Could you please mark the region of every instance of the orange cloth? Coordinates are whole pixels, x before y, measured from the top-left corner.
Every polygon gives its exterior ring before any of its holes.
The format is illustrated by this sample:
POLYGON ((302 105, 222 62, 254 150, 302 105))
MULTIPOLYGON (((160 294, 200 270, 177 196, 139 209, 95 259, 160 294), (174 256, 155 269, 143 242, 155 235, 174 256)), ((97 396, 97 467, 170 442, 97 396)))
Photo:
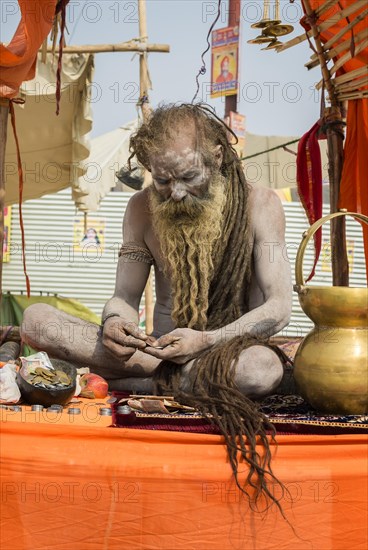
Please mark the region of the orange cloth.
MULTIPOLYGON (((357 212, 368 216, 368 162, 367 158, 368 146, 368 100, 357 100, 348 102, 347 127, 347 132, 345 146, 345 155, 341 183, 339 203, 339 208, 345 208, 349 211, 357 212)), ((368 283, 368 225, 362 222, 366 265, 367 281, 368 283)))
MULTIPOLYGON (((347 131, 344 152, 344 163, 340 187, 339 208, 345 208, 352 211, 368 215, 368 163, 367 159, 368 143, 368 99, 348 100, 347 131)), ((361 68, 368 64, 368 48, 366 48, 345 63, 337 73, 342 74, 361 68)), ((320 16, 319 21, 325 21, 342 10, 352 5, 352 0, 339 0, 339 2, 320 16)), ((348 24, 347 19, 342 19, 320 34, 324 43, 335 35, 348 24)), ((366 224, 362 224, 364 241, 367 277, 368 282, 368 228, 366 224)), ((367 16, 353 28, 354 37, 367 27, 367 16)), ((352 37, 352 33, 348 30, 335 44, 339 44, 352 37)), ((349 16, 349 21, 353 20, 356 16, 366 9, 366 4, 349 16)), ((311 0, 311 5, 314 10, 322 5, 321 0, 311 0)), ((345 55, 346 51, 338 55, 337 59, 345 55)))
POLYGON ((42 43, 49 33, 52 26, 54 17, 57 0, 18 0, 21 12, 21 20, 11 42, 6 46, 0 43, 0 97, 12 98, 16 96, 22 82, 34 78, 35 72, 37 53, 42 43))
MULTIPOLYGON (((223 440, 220 436, 99 427, 83 413, 84 425, 62 424, 34 421, 32 414, 1 411, 1 534, 0 547, 9 550, 72 550, 121 550, 126 547, 135 550, 241 550, 248 548, 263 550, 344 550, 348 549, 364 550, 368 547, 366 506, 367 498, 366 459, 367 439, 364 435, 326 436, 278 435, 278 449, 273 461, 274 472, 286 485, 291 495, 282 500, 285 513, 295 529, 295 534, 273 506, 264 516, 250 511, 247 499, 241 499, 233 480, 223 440), (19 421, 7 421, 17 415, 19 421)), ((247 468, 241 465, 245 478, 247 468)))

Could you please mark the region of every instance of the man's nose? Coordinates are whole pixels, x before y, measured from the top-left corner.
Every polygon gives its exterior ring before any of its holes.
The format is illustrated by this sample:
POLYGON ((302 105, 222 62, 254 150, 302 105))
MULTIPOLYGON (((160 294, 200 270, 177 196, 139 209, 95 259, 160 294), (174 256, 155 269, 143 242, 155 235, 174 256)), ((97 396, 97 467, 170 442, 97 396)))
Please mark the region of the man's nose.
POLYGON ((184 187, 181 183, 177 183, 175 182, 172 187, 171 197, 174 201, 178 202, 182 200, 187 194, 187 192, 184 187))

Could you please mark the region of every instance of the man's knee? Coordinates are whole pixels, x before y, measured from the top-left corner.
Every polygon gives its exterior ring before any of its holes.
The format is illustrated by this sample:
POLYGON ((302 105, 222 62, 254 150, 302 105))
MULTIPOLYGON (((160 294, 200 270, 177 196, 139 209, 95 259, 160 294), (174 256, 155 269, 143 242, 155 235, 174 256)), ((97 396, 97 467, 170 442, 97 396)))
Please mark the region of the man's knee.
POLYGON ((26 308, 23 314, 23 319, 21 327, 22 340, 26 343, 34 347, 41 339, 43 328, 48 319, 54 316, 55 308, 47 304, 39 303, 35 303, 26 308))
POLYGON ((237 386, 240 391, 249 397, 254 398, 260 398, 270 394, 277 388, 280 383, 283 376, 283 367, 279 358, 271 349, 264 346, 256 345, 243 351, 240 356, 236 370, 235 381, 237 386))

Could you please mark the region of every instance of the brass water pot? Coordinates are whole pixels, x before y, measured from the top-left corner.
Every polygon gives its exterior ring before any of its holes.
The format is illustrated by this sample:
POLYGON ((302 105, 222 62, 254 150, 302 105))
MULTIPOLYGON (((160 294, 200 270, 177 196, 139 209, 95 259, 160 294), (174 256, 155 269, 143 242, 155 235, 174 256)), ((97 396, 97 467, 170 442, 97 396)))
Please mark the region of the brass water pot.
POLYGON ((296 354, 294 373, 296 383, 300 393, 317 411, 334 414, 366 414, 368 410, 368 288, 306 286, 303 276, 303 262, 306 246, 317 230, 327 221, 339 216, 347 215, 368 223, 368 217, 361 214, 346 212, 339 212, 324 217, 314 223, 304 235, 296 256, 295 274, 296 284, 294 288, 298 293, 300 305, 308 317, 314 322, 315 326, 304 339, 296 354))

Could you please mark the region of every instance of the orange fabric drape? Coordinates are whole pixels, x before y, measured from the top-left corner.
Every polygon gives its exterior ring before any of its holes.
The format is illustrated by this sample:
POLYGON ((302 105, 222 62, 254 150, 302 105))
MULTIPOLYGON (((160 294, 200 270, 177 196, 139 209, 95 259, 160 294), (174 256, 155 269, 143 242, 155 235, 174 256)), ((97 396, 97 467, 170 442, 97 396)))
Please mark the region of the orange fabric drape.
POLYGON ((53 23, 57 0, 18 0, 21 12, 21 20, 15 33, 11 41, 7 46, 0 44, 0 97, 11 98, 16 96, 22 82, 34 78, 35 72, 37 53, 42 43, 50 31, 53 23))
MULTIPOLYGON (((368 216, 368 161, 367 157, 368 153, 368 100, 356 100, 348 102, 347 129, 345 148, 345 156, 341 183, 339 205, 340 208, 345 208, 349 211, 357 212, 368 216)), ((363 223, 363 231, 367 278, 368 283, 368 225, 363 223)))
MULTIPOLYGON (((100 427, 92 410, 78 418, 64 413, 63 425, 57 422, 55 413, 44 413, 45 421, 38 421, 37 414, 27 410, 22 413, 0 410, 1 446, 1 514, 0 547, 9 550, 107 550, 121 550, 126 547, 135 550, 297 550, 364 550, 368 547, 367 520, 366 436, 358 434, 333 436, 291 435, 277 435, 278 447, 272 464, 275 475, 284 481, 290 493, 283 500, 284 510, 295 531, 283 519, 274 506, 264 514, 251 512, 247 499, 241 499, 233 480, 223 438, 210 435, 100 427)), ((246 477, 246 465, 240 464, 242 479, 246 477)), ((270 490, 279 491, 275 485, 270 490)))
MULTIPOLYGON (((348 100, 347 130, 344 151, 344 164, 340 187, 339 207, 368 215, 368 163, 367 159, 368 143, 368 99, 348 100)), ((366 48, 345 63, 337 73, 338 75, 358 69, 368 64, 368 48, 366 48)), ((355 0, 341 0, 320 17, 318 21, 325 21, 357 1, 355 0)), ((326 30, 321 33, 322 42, 325 42, 334 36, 348 24, 348 19, 342 19, 326 30)), ((362 223, 367 274, 368 282, 368 229, 366 224, 362 223)), ((367 29, 367 16, 352 29, 355 37, 361 30, 367 29)), ((335 43, 338 44, 352 37, 352 31, 348 31, 335 43)), ((364 5, 349 16, 350 22, 368 6, 364 5)), ((314 10, 325 3, 320 0, 311 0, 311 5, 314 10)), ((338 55, 336 59, 346 54, 346 51, 338 55)))

